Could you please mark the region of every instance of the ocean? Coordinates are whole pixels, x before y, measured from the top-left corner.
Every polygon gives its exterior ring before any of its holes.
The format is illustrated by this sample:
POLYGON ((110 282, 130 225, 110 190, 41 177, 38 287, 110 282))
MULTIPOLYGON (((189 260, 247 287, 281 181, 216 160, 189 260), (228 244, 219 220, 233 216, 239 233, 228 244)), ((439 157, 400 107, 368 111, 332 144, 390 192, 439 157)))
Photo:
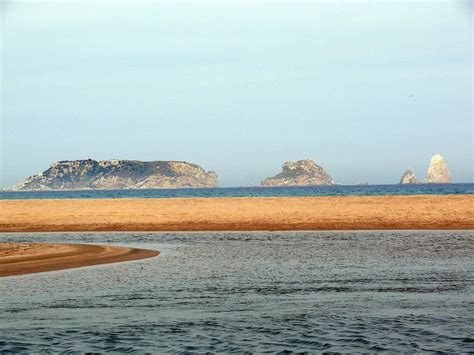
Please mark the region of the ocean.
POLYGON ((124 233, 22 233, 0 234, 0 241, 59 242, 113 244, 154 249, 162 253, 151 259, 11 277, 0 278, 0 352, 56 353, 113 352, 272 352, 288 351, 329 352, 426 352, 437 351, 455 353, 474 351, 474 302, 474 231, 313 231, 306 232, 124 233))
POLYGON ((469 182, 464 184, 448 184, 382 185, 354 186, 343 185, 329 186, 302 186, 280 187, 243 187, 221 188, 169 189, 133 189, 111 190, 83 190, 61 191, 0 191, 0 199, 47 199, 70 198, 158 198, 187 197, 248 197, 259 196, 263 197, 292 196, 357 196, 390 195, 437 194, 474 194, 474 184, 469 182))

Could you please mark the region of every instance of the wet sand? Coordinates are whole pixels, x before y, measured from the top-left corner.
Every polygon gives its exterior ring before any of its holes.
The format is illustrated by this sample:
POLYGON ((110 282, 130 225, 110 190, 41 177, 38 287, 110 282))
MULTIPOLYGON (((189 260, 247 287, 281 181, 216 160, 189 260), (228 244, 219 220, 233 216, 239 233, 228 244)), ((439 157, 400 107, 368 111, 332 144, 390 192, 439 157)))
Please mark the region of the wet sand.
POLYGON ((434 229, 474 229, 474 195, 394 195, 387 196, 288 197, 183 198, 101 199, 49 199, 27 200, 0 200, 0 232, 31 231, 179 231, 312 230, 434 229))
POLYGON ((149 258, 158 255, 158 251, 114 246, 83 244, 37 243, 0 243, 0 277, 57 270, 125 261, 149 258))

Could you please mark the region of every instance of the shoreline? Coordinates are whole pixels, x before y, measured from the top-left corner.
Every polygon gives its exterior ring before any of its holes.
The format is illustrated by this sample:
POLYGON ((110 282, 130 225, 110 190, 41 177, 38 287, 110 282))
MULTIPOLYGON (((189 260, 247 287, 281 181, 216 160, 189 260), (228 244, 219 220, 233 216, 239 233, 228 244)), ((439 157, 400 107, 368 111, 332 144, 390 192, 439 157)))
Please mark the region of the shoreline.
MULTIPOLYGON (((164 231, 129 230, 125 231, 115 231, 111 230, 103 231, 49 231, 36 231, 24 232, 20 231, 6 232, 0 232, 0 241, 3 234, 4 235, 12 235, 28 233, 29 235, 42 234, 60 234, 64 233, 71 234, 97 233, 104 234, 110 234, 123 233, 127 234, 154 233, 160 234, 173 233, 196 234, 209 233, 224 233, 228 234, 237 233, 235 234, 244 233, 256 233, 279 232, 303 233, 308 232, 350 232, 352 231, 361 232, 382 231, 391 232, 430 231, 450 231, 450 230, 462 232, 470 232, 474 230, 473 228, 459 229, 431 229, 426 229, 327 229, 323 230, 311 229, 272 230, 265 229, 257 230, 198 230, 164 231)), ((37 243, 43 243, 42 241, 37 243)))
POLYGON ((448 230, 474 229, 474 195, 398 195, 376 196, 332 196, 284 197, 212 197, 190 198, 50 199, 0 200, 0 232, 54 232, 125 231, 130 232, 151 231, 262 231, 317 230, 448 230))
POLYGON ((154 250, 123 247, 106 245, 86 244, 52 243, 42 243, 0 242, 0 277, 12 276, 35 273, 59 270, 89 266, 144 259, 153 257, 160 254, 154 250))

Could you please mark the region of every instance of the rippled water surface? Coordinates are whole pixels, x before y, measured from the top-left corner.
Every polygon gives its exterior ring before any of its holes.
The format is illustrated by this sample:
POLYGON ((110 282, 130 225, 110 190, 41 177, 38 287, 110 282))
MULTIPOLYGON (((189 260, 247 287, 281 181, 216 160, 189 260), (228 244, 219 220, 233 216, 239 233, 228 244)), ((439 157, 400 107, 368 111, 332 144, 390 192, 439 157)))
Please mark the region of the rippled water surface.
POLYGON ((433 194, 474 194, 474 184, 470 183, 454 184, 408 184, 355 186, 347 185, 321 186, 297 186, 263 187, 239 187, 217 188, 195 188, 173 189, 133 189, 111 190, 33 191, 0 191, 0 200, 5 199, 47 199, 70 198, 136 198, 211 197, 249 197, 304 196, 351 196, 394 195, 433 194))
POLYGON ((447 231, 387 232, 269 232, 247 233, 86 233, 0 234, 0 241, 42 241, 108 243, 158 249, 162 255, 153 259, 21 276, 0 278, 0 351, 54 352, 61 351, 137 351, 141 352, 212 351, 216 352, 233 351, 372 351, 376 350, 465 352, 474 350, 473 324, 474 320, 474 231, 447 231))

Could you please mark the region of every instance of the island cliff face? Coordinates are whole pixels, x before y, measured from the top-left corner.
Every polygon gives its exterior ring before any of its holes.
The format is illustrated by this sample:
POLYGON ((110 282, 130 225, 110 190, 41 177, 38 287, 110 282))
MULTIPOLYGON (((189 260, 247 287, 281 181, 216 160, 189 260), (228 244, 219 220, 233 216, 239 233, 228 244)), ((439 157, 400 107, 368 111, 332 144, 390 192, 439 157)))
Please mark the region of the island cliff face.
POLYGON ((318 165, 312 160, 307 159, 294 162, 290 161, 283 164, 282 168, 282 172, 272 177, 266 178, 261 182, 261 186, 296 186, 319 185, 335 185, 335 183, 322 167, 318 165))
POLYGON ((403 175, 400 181, 400 184, 416 184, 418 183, 418 179, 417 178, 414 174, 410 168, 403 174, 403 175))
MULTIPOLYGON (((443 158, 440 154, 435 154, 431 159, 426 178, 423 181, 423 183, 451 183, 451 175, 447 166, 443 158)), ((415 184, 420 183, 416 177, 413 173, 410 167, 403 175, 400 181, 400 184, 415 184)))
POLYGON ((179 161, 154 161, 148 162, 124 160, 108 160, 98 161, 90 159, 84 160, 60 161, 52 164, 45 172, 29 177, 23 182, 13 186, 13 190, 62 190, 85 189, 124 189, 169 188, 184 188, 217 187, 217 174, 211 171, 207 172, 198 165, 179 161))
POLYGON ((443 158, 440 154, 437 154, 432 157, 427 173, 427 175, 424 181, 426 183, 451 183, 451 175, 445 162, 443 158))

